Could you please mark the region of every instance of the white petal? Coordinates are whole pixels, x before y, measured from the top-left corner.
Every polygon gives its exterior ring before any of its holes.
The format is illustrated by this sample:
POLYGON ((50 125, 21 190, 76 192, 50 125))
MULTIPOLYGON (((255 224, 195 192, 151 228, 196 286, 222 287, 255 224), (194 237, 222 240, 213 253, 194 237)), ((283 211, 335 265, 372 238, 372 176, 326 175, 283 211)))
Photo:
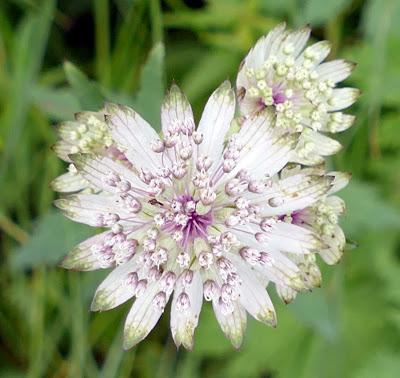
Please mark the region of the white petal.
POLYGON ((298 255, 288 254, 288 257, 292 259, 296 263, 299 268, 301 272, 301 277, 307 289, 311 290, 316 287, 320 287, 321 285, 322 276, 320 271, 316 262, 316 255, 314 254, 298 255))
MULTIPOLYGON (((262 109, 260 106, 258 98, 249 96, 244 89, 245 87, 240 87, 243 89, 237 91, 237 97, 240 108, 241 114, 246 115, 251 115, 259 113, 262 109)), ((249 87, 251 86, 250 82, 246 87, 249 87)))
POLYGON ((74 221, 87 224, 93 226, 99 226, 98 216, 101 215, 116 214, 122 219, 133 216, 128 210, 121 206, 120 199, 121 198, 108 195, 94 194, 75 194, 77 195, 72 195, 65 198, 56 200, 54 203, 67 217, 74 221))
POLYGON ((297 291, 285 285, 276 285, 276 289, 279 296, 286 304, 288 304, 293 301, 296 297, 297 295, 297 291))
POLYGON ((345 172, 329 172, 328 175, 334 177, 334 179, 332 183, 332 186, 328 193, 328 194, 332 194, 337 192, 347 186, 351 178, 351 173, 345 172))
POLYGON ((116 174, 122 179, 129 181, 134 188, 138 188, 140 190, 146 190, 147 186, 134 174, 134 172, 119 162, 116 162, 106 157, 96 156, 88 154, 78 154, 76 155, 72 155, 71 157, 79 172, 82 176, 97 188, 110 193, 120 193, 117 188, 106 183, 107 179, 110 174, 116 174))
POLYGON ((203 282, 199 271, 195 271, 191 284, 187 285, 185 289, 183 288, 181 283, 177 282, 171 306, 171 318, 170 325, 173 338, 176 345, 178 347, 182 344, 187 349, 191 350, 193 346, 193 338, 195 329, 198 325, 199 315, 201 310, 203 297, 203 282), (178 310, 177 305, 177 299, 183 291, 188 295, 190 303, 190 307, 185 311, 178 310))
POLYGON ((97 289, 91 305, 91 311, 105 311, 116 307, 130 299, 135 294, 135 287, 131 285, 127 284, 128 274, 137 270, 137 258, 136 256, 124 264, 117 267, 106 277, 97 289))
POLYGON ((324 236, 323 241, 330 247, 320 251, 319 253, 322 258, 327 264, 332 265, 338 263, 342 256, 346 245, 346 240, 343 231, 340 227, 336 225, 331 235, 324 236))
POLYGON ((335 112, 333 113, 329 113, 337 120, 333 120, 329 121, 323 123, 321 129, 320 127, 320 131, 335 133, 341 132, 347 129, 352 126, 356 118, 354 115, 345 114, 340 112, 335 112))
POLYGON ((322 164, 304 168, 299 164, 288 164, 285 168, 281 170, 280 174, 280 178, 283 179, 290 177, 294 175, 299 174, 316 175, 321 176, 325 174, 326 172, 325 165, 323 162, 322 164))
POLYGON ((287 43, 289 43, 293 45, 293 53, 292 53, 294 57, 297 57, 298 55, 302 50, 306 44, 310 36, 311 30, 310 26, 306 26, 304 27, 296 30, 290 33, 283 43, 283 47, 287 43))
MULTIPOLYGON (((270 55, 273 44, 279 46, 279 43, 275 43, 275 41, 280 41, 283 39, 286 26, 286 23, 280 23, 265 36, 259 39, 256 43, 254 47, 250 50, 245 59, 245 64, 247 68, 260 68, 268 57, 270 55)), ((238 87, 240 84, 238 81, 238 87)))
POLYGON ((297 134, 291 134, 281 135, 274 131, 272 115, 268 112, 263 112, 255 116, 247 118, 243 124, 238 134, 238 140, 243 146, 235 168, 230 173, 223 176, 220 182, 224 182, 235 176, 240 170, 244 169, 250 173, 255 179, 263 179, 266 175, 272 176, 284 167, 291 158, 293 152, 293 148, 297 140, 297 134))
POLYGON ((305 142, 305 143, 309 141, 314 144, 313 153, 324 156, 327 156, 338 153, 342 147, 340 143, 335 140, 325 136, 317 132, 308 129, 306 133, 303 132, 300 140, 305 142))
POLYGON ((338 88, 333 90, 332 97, 328 101, 328 105, 327 107, 328 111, 332 111, 341 110, 346 108, 350 106, 356 101, 360 94, 359 90, 355 88, 338 88))
POLYGON ((53 151, 57 154, 58 157, 63 160, 70 163, 72 161, 71 160, 68 155, 72 153, 74 153, 78 152, 77 150, 73 149, 73 144, 70 143, 63 140, 58 140, 52 147, 53 151))
POLYGON ((222 153, 224 146, 224 141, 234 115, 235 107, 235 100, 234 93, 229 82, 225 81, 217 90, 213 92, 206 105, 204 110, 197 130, 203 134, 203 142, 199 145, 200 153, 208 156, 213 162, 214 167, 218 166, 222 157, 222 153))
POLYGON ((339 197, 335 196, 329 196, 325 201, 326 205, 330 207, 334 212, 337 215, 343 215, 346 209, 345 203, 344 200, 339 197))
POLYGON ((329 156, 334 154, 340 151, 342 147, 340 143, 333 139, 323 135, 310 129, 306 129, 301 135, 295 152, 292 156, 291 161, 302 164, 308 164, 312 165, 315 164, 319 164, 323 162, 322 156, 329 156))
POLYGON ((236 300, 233 304, 234 309, 232 313, 226 315, 222 313, 222 309, 219 303, 218 299, 213 300, 213 308, 218 322, 222 330, 226 336, 231 342, 234 347, 238 348, 242 345, 243 336, 246 326, 246 312, 242 306, 236 300))
POLYGON ((154 140, 159 138, 157 133, 148 123, 129 107, 120 105, 111 104, 107 104, 106 108, 107 118, 107 122, 112 137, 116 142, 118 146, 122 146, 123 151, 130 162, 140 168, 146 168, 151 170, 158 169, 161 165, 161 160, 160 156, 153 152, 151 148, 151 144, 154 140))
POLYGON ((331 48, 331 43, 328 41, 320 41, 316 43, 311 45, 305 49, 303 53, 301 54, 300 55, 296 61, 296 64, 300 64, 304 61, 305 57, 305 52, 310 53, 315 56, 314 60, 313 61, 314 65, 318 65, 320 63, 329 55, 331 48))
POLYGON ((301 273, 298 267, 288 257, 281 253, 275 250, 270 253, 272 260, 271 265, 266 265, 263 267, 257 269, 262 272, 273 282, 277 284, 281 284, 286 285, 296 290, 302 290, 305 288, 303 283, 301 279, 301 273))
POLYGON ((233 232, 241 243, 246 246, 253 248, 259 251, 267 251, 271 258, 270 264, 262 266, 255 266, 254 268, 268 278, 268 280, 278 284, 286 285, 298 290, 304 289, 304 285, 300 278, 300 270, 291 260, 277 249, 270 245, 260 243, 252 236, 245 232, 241 232, 238 226, 233 232))
MULTIPOLYGON (((138 343, 146 337, 154 327, 164 311, 164 309, 160 309, 153 301, 158 292, 160 292, 160 281, 156 281, 148 285, 148 286, 144 293, 136 299, 125 321, 124 334, 124 339, 123 343, 124 349, 129 349, 138 343)), ((166 300, 168 301, 170 294, 166 294, 166 300)))
POLYGON ((276 314, 271 300, 265 287, 259 282, 254 273, 247 264, 242 261, 237 255, 229 254, 229 257, 234 264, 242 281, 239 291, 240 291, 240 302, 244 307, 255 319, 275 327, 276 325, 276 314))
POLYGON ((270 230, 267 231, 268 239, 265 245, 269 245, 279 250, 285 252, 289 252, 295 254, 306 254, 322 246, 318 239, 313 232, 296 225, 284 222, 278 222, 272 226, 270 230))
POLYGON ((279 183, 273 186, 262 194, 255 202, 262 206, 261 215, 264 216, 285 215, 294 211, 302 209, 309 206, 314 203, 327 193, 331 186, 332 177, 326 176, 308 175, 298 174, 279 181, 279 183))
POLYGON ((336 83, 342 81, 348 77, 351 73, 355 67, 355 64, 341 59, 330 61, 329 62, 323 63, 316 68, 320 80, 330 80, 336 83))
POLYGON ((161 117, 162 129, 164 136, 167 134, 169 129, 178 125, 185 125, 189 124, 194 126, 193 113, 189 102, 186 97, 177 85, 173 84, 170 89, 164 100, 161 111, 161 117))
POLYGON ((65 193, 77 192, 89 187, 89 182, 83 178, 80 174, 67 172, 59 176, 51 182, 51 188, 55 191, 65 193))
MULTIPOLYGON (((316 263, 316 259, 314 254, 309 254, 307 255, 293 255, 289 256, 298 266, 301 272, 301 279, 304 284, 304 289, 312 290, 313 288, 321 286, 321 273, 316 263)), ((298 292, 289 286, 281 284, 276 285, 277 293, 286 304, 294 300, 298 292)))
POLYGON ((83 271, 90 271, 94 270, 107 268, 113 265, 115 263, 110 260, 108 266, 96 256, 91 248, 93 245, 103 243, 105 236, 109 234, 109 230, 87 239, 79 244, 70 251, 60 264, 62 268, 83 271))
POLYGON ((296 151, 294 151, 292 155, 291 162, 300 164, 305 165, 310 165, 310 166, 322 164, 324 161, 324 157, 320 155, 313 152, 309 152, 305 155, 300 152, 300 154, 297 148, 296 151))
MULTIPOLYGON (((239 90, 243 88, 247 89, 250 85, 248 78, 246 73, 249 68, 254 69, 258 69, 262 67, 264 63, 270 55, 273 42, 278 39, 280 40, 284 37, 285 23, 281 23, 273 29, 265 36, 264 36, 258 40, 253 48, 249 52, 245 58, 242 62, 238 73, 236 85, 239 90)), ((251 114, 243 108, 242 111, 246 114, 251 114)), ((243 105, 247 105, 240 101, 241 109, 243 105)), ((252 109, 254 107, 249 107, 252 109)))
POLYGON ((279 53, 282 46, 283 41, 287 38, 290 33, 288 30, 284 30, 285 24, 279 24, 278 26, 273 29, 270 33, 272 34, 270 40, 270 42, 267 41, 268 37, 268 34, 265 42, 266 46, 266 49, 264 50, 265 58, 264 60, 271 56, 279 56, 279 53))

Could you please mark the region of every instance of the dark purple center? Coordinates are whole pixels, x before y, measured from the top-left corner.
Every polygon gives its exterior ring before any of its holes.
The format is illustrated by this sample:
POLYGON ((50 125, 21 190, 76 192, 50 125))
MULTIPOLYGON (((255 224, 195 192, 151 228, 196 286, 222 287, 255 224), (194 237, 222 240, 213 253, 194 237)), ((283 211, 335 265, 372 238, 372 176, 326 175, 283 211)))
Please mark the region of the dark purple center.
POLYGON ((284 94, 282 93, 277 93, 273 95, 273 97, 274 105, 282 103, 284 103, 286 99, 284 94))
POLYGON ((212 224, 212 214, 211 210, 205 214, 198 214, 195 209, 188 209, 187 206, 188 202, 197 203, 198 201, 194 200, 192 196, 188 195, 182 195, 177 198, 177 201, 181 203, 182 207, 181 211, 175 213, 175 216, 184 215, 187 217, 185 226, 176 222, 175 220, 167 221, 163 227, 163 231, 172 233, 176 231, 182 231, 183 235, 183 239, 181 241, 182 246, 186 247, 188 243, 196 238, 208 238, 207 230, 208 226, 212 224))
MULTIPOLYGON (((292 218, 291 223, 296 225, 300 225, 304 224, 302 213, 302 211, 294 211, 294 212, 290 214, 291 218, 292 218)), ((282 221, 285 219, 285 216, 279 216, 278 219, 282 221)))
POLYGON ((212 222, 211 210, 208 213, 200 215, 195 212, 193 212, 189 215, 189 219, 186 226, 181 229, 183 231, 184 237, 182 243, 184 245, 198 237, 203 238, 207 238, 207 228, 212 222))
POLYGON ((272 89, 272 96, 274 104, 275 105, 282 103, 283 103, 287 100, 282 87, 281 86, 281 85, 274 85, 272 89))

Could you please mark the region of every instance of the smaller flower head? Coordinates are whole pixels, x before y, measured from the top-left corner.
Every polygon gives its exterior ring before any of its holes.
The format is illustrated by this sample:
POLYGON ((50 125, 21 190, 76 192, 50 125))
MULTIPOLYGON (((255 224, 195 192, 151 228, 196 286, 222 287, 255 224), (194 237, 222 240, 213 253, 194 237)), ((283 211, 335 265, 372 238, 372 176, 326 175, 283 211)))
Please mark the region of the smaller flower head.
POLYGON ((310 28, 308 27, 293 31, 285 30, 285 24, 280 24, 264 37, 260 39, 247 55, 242 64, 237 77, 237 91, 241 113, 245 116, 263 111, 267 111, 274 115, 276 127, 284 132, 302 132, 297 152, 297 161, 306 164, 314 164, 323 162, 322 156, 330 155, 340 150, 340 144, 333 140, 318 133, 321 132, 335 133, 346 129, 352 125, 355 117, 340 112, 354 103, 359 93, 358 89, 350 88, 336 88, 336 84, 340 82, 349 76, 354 67, 353 63, 342 60, 335 60, 330 62, 322 63, 330 51, 330 44, 326 41, 322 41, 305 48, 310 35, 310 28))
MULTIPOLYGON (((339 225, 339 219, 345 212, 345 204, 343 200, 334 194, 343 188, 348 184, 351 175, 347 173, 337 172, 331 172, 327 175, 333 178, 332 185, 329 191, 311 206, 298 211, 291 212, 280 218, 283 222, 299 226, 312 232, 320 242, 321 247, 317 252, 326 264, 332 265, 338 263, 342 257, 346 244, 346 239, 343 231, 339 225)), ((310 290, 321 285, 321 273, 318 267, 315 255, 292 255, 292 259, 294 260, 301 271, 301 279, 306 288, 310 290)), ((276 288, 279 296, 287 303, 291 302, 297 295, 297 291, 286 285, 277 284, 276 288)), ((301 171, 299 165, 288 165, 281 173, 281 177, 289 178, 301 171)), ((315 174, 322 174, 324 171, 323 167, 314 167, 306 170, 315 174)))
POLYGON ((78 173, 76 168, 69 156, 78 153, 94 153, 110 157, 114 160, 127 161, 124 155, 115 145, 109 133, 107 125, 105 121, 104 110, 97 112, 81 112, 75 114, 75 121, 67 121, 57 126, 57 131, 60 138, 54 146, 54 150, 61 159, 69 163, 68 172, 56 178, 52 183, 52 188, 56 191, 66 193, 75 192, 83 190, 94 190, 93 186, 78 173))

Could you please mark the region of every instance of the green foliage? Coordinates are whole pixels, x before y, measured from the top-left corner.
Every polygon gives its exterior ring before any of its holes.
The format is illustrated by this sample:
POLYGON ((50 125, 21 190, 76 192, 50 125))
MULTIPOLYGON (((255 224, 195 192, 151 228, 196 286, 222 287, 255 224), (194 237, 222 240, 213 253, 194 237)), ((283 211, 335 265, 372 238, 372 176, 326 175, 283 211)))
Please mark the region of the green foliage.
POLYGON ((164 94, 164 57, 165 53, 163 44, 157 43, 150 52, 146 63, 143 68, 140 79, 140 88, 134 100, 132 105, 137 112, 143 115, 150 124, 159 132, 161 126, 160 122, 160 110, 164 94))
POLYGON ((313 0, 309 0, 304 3, 304 6, 302 20, 305 23, 310 23, 312 27, 320 26, 326 23, 335 18, 342 12, 351 5, 351 1, 347 0, 331 0, 325 1, 313 0))
POLYGON ((352 180, 348 187, 341 192, 341 197, 346 201, 347 207, 347 214, 343 220, 343 224, 348 234, 355 236, 362 234, 363 230, 370 229, 377 230, 398 229, 400 226, 400 214, 399 210, 386 203, 379 195, 377 188, 367 184, 352 180))
POLYGON ((0 307, 0 377, 277 377, 281 378, 396 377, 399 370, 398 348, 400 341, 400 190, 400 91, 399 30, 400 4, 397 0, 339 1, 270 1, 210 0, 199 9, 190 8, 183 0, 152 1, 98 0, 91 2, 33 0, 29 1, 3 1, 0 5, 0 211, 1 250, 0 285, 2 300, 0 307), (52 209, 54 195, 47 184, 65 169, 50 149, 55 140, 53 123, 72 118, 74 112, 99 108, 105 100, 131 105, 158 130, 160 126, 159 109, 165 88, 175 81, 182 87, 193 104, 196 117, 200 115, 207 97, 218 84, 227 78, 233 81, 240 62, 248 48, 274 25, 284 19, 293 27, 309 23, 318 28, 312 33, 315 39, 329 38, 333 43, 333 56, 344 56, 358 63, 358 67, 346 84, 361 88, 363 95, 351 111, 357 115, 356 125, 340 137, 345 148, 332 162, 332 168, 354 172, 351 184, 340 193, 347 203, 347 211, 342 224, 349 239, 355 240, 357 247, 347 251, 342 262, 336 267, 324 266, 322 288, 301 295, 290 305, 279 304, 277 297, 278 328, 272 329, 249 319, 244 343, 238 351, 225 339, 208 304, 203 308, 193 351, 177 351, 169 335, 168 311, 147 340, 128 352, 122 352, 122 326, 129 304, 108 312, 91 314, 88 310, 96 287, 107 272, 65 272, 56 265, 69 249, 93 232, 90 228, 71 222, 52 209))
POLYGON ((54 265, 60 262, 67 252, 79 242, 93 234, 93 229, 89 227, 80 225, 67 219, 60 213, 51 212, 42 216, 39 222, 32 232, 32 236, 27 243, 17 250, 15 250, 10 260, 11 268, 18 269, 35 268, 41 265, 54 265), (54 230, 58 232, 55 234, 54 230))
POLYGON ((104 103, 104 99, 98 86, 95 82, 91 82, 84 73, 83 73, 75 66, 69 62, 64 62, 64 68, 67 79, 72 89, 74 97, 78 99, 82 109, 95 111, 102 107, 104 103))

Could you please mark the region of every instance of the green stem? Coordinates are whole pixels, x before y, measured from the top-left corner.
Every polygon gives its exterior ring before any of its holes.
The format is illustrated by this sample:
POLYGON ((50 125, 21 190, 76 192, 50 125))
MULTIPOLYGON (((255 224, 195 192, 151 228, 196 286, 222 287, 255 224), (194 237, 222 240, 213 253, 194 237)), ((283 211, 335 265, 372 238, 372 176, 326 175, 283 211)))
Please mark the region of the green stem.
POLYGON ((163 40, 163 29, 162 16, 160 4, 159 0, 150 0, 149 4, 150 6, 150 16, 151 20, 152 32, 153 45, 163 40))
POLYGON ((22 244, 26 243, 29 237, 29 235, 21 228, 10 220, 5 216, 0 214, 0 229, 3 231, 15 240, 21 244, 22 244))
POLYGON ((96 54, 96 63, 97 75, 99 82, 105 86, 109 84, 111 78, 110 65, 110 47, 109 12, 109 5, 108 0, 95 0, 94 4, 95 22, 95 32, 96 54))

